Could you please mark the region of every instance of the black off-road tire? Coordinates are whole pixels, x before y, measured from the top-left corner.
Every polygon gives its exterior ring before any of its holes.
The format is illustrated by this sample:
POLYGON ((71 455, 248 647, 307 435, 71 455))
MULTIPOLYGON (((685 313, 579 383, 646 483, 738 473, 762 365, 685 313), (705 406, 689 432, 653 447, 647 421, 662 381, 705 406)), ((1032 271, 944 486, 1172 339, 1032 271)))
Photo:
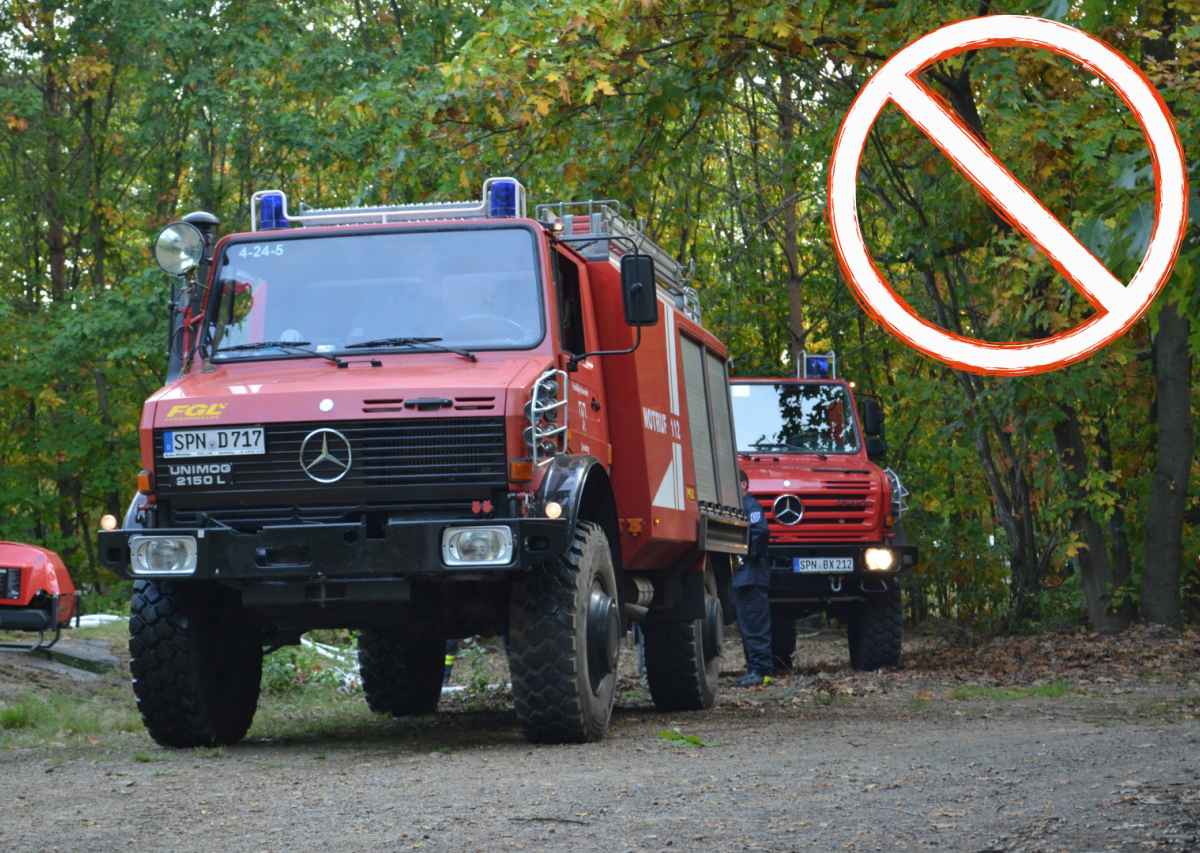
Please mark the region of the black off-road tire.
POLYGON ((369 708, 376 713, 400 716, 435 713, 440 698, 445 666, 445 641, 440 639, 429 641, 407 641, 387 632, 363 630, 358 633, 358 657, 364 695, 369 708))
POLYGON ((616 581, 609 544, 603 529, 594 523, 578 522, 573 542, 565 554, 535 569, 531 574, 514 582, 510 607, 510 666, 515 709, 524 736, 532 743, 580 743, 601 740, 609 722, 615 696, 616 676, 614 672, 594 680, 590 671, 587 644, 587 606, 595 582, 611 597, 616 599, 616 581))
POLYGON ((261 626, 241 610, 239 591, 207 582, 147 579, 135 581, 130 620, 130 664, 137 705, 150 736, 162 746, 184 748, 233 744, 243 738, 252 723, 259 695, 263 654, 261 626))
POLYGON ((864 602, 850 606, 846 614, 849 648, 852 668, 859 671, 872 671, 885 667, 898 665, 900 661, 902 634, 902 604, 900 589, 891 585, 886 592, 868 593, 864 602))
MULTIPOLYGON (((649 622, 643 626, 647 681, 652 700, 659 712, 693 711, 711 708, 715 701, 720 672, 721 657, 719 652, 706 660, 703 635, 704 620, 684 621, 678 620, 649 622)), ((715 579, 710 571, 705 578, 705 603, 707 608, 713 600, 717 600, 715 579)))
POLYGON ((785 607, 772 607, 771 612, 771 636, 773 665, 774 669, 792 670, 795 652, 797 641, 796 620, 794 612, 785 607))

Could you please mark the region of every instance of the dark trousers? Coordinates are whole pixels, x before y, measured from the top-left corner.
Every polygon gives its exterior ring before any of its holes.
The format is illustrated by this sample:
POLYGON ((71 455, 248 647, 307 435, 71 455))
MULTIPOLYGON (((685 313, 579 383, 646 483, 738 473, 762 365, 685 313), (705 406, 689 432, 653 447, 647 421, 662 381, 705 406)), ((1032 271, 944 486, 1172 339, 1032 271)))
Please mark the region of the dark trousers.
POLYGON ((772 669, 771 632, 768 587, 757 585, 733 586, 733 596, 738 624, 741 634, 748 673, 770 674, 772 669))

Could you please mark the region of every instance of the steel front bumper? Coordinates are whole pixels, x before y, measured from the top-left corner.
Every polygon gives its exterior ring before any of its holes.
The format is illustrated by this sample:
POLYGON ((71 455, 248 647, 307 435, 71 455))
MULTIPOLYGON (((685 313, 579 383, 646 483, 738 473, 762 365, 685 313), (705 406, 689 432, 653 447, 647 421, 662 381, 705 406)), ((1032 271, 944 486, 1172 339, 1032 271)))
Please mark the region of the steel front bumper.
POLYGON ((265 527, 252 534, 224 528, 99 531, 98 550, 102 565, 124 578, 174 577, 228 581, 353 578, 364 579, 429 574, 448 576, 465 573, 518 571, 526 569, 564 553, 570 541, 566 519, 459 519, 431 521, 406 521, 372 529, 362 524, 314 524, 265 527), (513 547, 512 560, 504 565, 446 565, 442 556, 442 535, 446 529, 474 526, 507 527, 512 531, 513 547), (132 572, 129 541, 132 536, 195 537, 196 549, 196 571, 169 575, 132 572))
POLYGON ((856 543, 841 545, 774 545, 769 546, 768 557, 771 574, 769 593, 770 599, 777 602, 811 602, 863 595, 867 593, 884 591, 898 583, 900 574, 915 567, 918 562, 918 548, 914 546, 896 546, 873 543, 856 543), (803 572, 794 570, 797 558, 852 558, 853 570, 849 572, 803 572), (871 570, 867 568, 865 556, 866 550, 879 548, 891 551, 893 555, 893 568, 887 571, 871 570))

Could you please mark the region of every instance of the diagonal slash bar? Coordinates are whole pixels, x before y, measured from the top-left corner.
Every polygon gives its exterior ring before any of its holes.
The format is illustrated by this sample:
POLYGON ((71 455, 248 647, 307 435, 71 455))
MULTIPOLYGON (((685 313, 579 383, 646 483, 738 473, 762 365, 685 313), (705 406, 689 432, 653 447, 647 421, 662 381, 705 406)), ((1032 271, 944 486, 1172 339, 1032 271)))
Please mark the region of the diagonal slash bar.
POLYGON ((1056 269, 1100 312, 1116 311, 1126 302, 1126 289, 1091 252, 990 152, 932 92, 909 76, 903 75, 890 87, 890 98, 955 165, 1022 233, 1042 250, 1056 269))

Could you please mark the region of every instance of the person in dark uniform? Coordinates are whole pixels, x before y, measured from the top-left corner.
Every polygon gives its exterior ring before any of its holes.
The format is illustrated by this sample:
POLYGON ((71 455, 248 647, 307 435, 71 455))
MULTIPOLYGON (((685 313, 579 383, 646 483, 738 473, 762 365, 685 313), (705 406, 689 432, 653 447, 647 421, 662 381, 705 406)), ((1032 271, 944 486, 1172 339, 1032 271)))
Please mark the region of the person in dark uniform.
POLYGON ((769 528, 762 506, 749 492, 749 478, 745 471, 738 470, 744 510, 750 520, 749 550, 740 568, 734 575, 732 583, 736 616, 743 641, 743 648, 746 660, 746 675, 732 683, 736 687, 752 687, 768 683, 772 667, 771 628, 768 590, 770 575, 767 559, 769 540, 769 528))

